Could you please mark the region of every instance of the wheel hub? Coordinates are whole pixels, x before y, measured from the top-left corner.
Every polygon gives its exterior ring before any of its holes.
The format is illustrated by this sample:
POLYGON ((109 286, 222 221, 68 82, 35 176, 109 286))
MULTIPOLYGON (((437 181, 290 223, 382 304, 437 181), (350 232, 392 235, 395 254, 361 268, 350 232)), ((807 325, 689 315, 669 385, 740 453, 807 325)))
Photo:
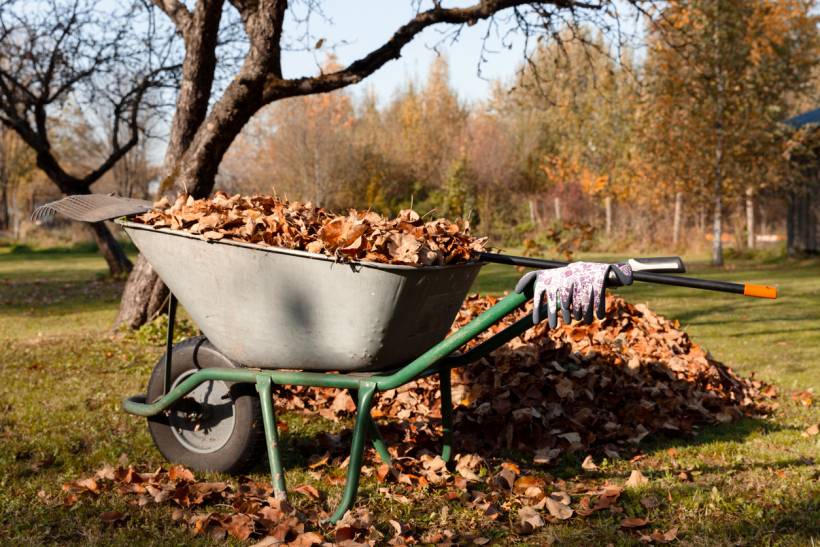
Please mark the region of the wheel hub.
MULTIPOLYGON (((234 408, 228 384, 221 381, 208 381, 201 384, 184 398, 180 403, 170 410, 168 415, 170 428, 177 440, 187 449, 193 452, 203 454, 215 452, 227 444, 234 430, 235 424, 234 408)), ((191 370, 180 375, 172 385, 172 390, 196 371, 191 370)))

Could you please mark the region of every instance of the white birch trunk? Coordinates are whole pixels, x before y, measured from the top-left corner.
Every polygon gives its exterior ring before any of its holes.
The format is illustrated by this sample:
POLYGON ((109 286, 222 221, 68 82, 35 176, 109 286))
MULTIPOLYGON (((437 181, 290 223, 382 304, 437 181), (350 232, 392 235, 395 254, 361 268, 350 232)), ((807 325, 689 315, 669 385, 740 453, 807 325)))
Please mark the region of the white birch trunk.
POLYGON ((675 195, 673 225, 673 246, 678 246, 680 242, 680 237, 682 217, 683 193, 678 190, 675 195))
POLYGON ((712 264, 716 266, 722 266, 724 262, 722 240, 722 203, 723 175, 722 171, 724 130, 723 126, 724 120, 724 75, 720 58, 721 52, 720 19, 719 6, 715 18, 714 39, 716 62, 716 82, 715 105, 716 114, 715 125, 715 151, 714 180, 713 193, 714 191, 712 264))
POLYGON ((753 189, 750 185, 746 190, 745 206, 746 210, 747 245, 749 249, 755 249, 755 223, 754 200, 754 194, 753 189))

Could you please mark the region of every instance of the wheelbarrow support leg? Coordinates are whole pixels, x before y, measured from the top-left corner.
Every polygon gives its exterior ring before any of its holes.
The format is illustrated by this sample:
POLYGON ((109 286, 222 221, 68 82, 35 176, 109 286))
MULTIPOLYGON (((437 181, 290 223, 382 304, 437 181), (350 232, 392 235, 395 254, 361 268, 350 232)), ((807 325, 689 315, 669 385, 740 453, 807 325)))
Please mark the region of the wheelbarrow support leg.
POLYGON ((441 399, 442 433, 442 450, 441 457, 447 463, 448 469, 452 469, 453 463, 452 459, 453 429, 453 413, 452 402, 451 379, 451 369, 448 367, 442 367, 439 372, 441 399))
POLYGON ((369 427, 368 427, 372 444, 382 461, 390 467, 392 464, 392 459, 388 450, 387 445, 379 430, 377 425, 371 416, 369 416, 369 427))
POLYGON ((338 521, 350 507, 355 499, 359 484, 365 438, 372 427, 372 418, 370 412, 372 401, 377 387, 374 383, 362 380, 357 391, 357 412, 352 441, 346 481, 342 499, 336 510, 328 520, 332 524, 338 521))
POLYGON ((257 377, 256 386, 260 398, 267 449, 271 471, 272 483, 274 490, 274 497, 278 500, 287 500, 285 477, 280 455, 278 434, 272 397, 271 380, 268 376, 261 375, 257 377))
POLYGON ((164 366, 164 396, 170 392, 171 384, 172 360, 173 345, 175 322, 177 307, 177 300, 173 293, 169 293, 168 316, 168 324, 166 340, 166 350, 164 366))
MULTIPOLYGON (((389 466, 392 466, 392 460, 386 443, 373 417, 368 412, 368 431, 371 443, 382 461, 389 466)), ((350 392, 358 409, 357 394, 357 390, 351 389, 350 392)))

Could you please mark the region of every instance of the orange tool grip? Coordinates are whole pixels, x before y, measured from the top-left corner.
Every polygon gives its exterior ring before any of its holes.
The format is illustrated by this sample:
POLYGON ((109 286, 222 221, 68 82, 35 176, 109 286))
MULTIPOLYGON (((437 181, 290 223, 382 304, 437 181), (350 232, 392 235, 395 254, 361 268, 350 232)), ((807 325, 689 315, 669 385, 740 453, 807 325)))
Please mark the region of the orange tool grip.
POLYGON ((777 289, 774 287, 760 285, 744 284, 744 295, 757 298, 776 299, 777 297, 777 289))

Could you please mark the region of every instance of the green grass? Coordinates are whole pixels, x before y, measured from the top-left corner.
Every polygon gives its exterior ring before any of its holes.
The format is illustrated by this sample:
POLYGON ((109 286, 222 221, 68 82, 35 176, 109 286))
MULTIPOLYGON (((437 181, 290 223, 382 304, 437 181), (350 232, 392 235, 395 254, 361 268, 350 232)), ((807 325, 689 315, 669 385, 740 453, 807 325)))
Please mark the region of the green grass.
MULTIPOLYGON (((104 463, 115 463, 122 454, 149 467, 163 464, 148 435, 144 420, 122 413, 120 398, 142 391, 162 348, 135 336, 114 336, 109 332, 122 284, 105 277, 105 263, 96 255, 80 252, 14 252, 0 248, 0 543, 5 545, 60 544, 212 544, 171 520, 169 507, 135 508, 113 493, 86 499, 69 508, 59 504, 61 483, 89 475, 104 463), (111 527, 99 522, 100 512, 119 509, 130 516, 124 527, 111 527)), ((781 387, 780 409, 769 419, 746 419, 732 424, 703 428, 696 438, 653 438, 641 446, 647 456, 639 462, 603 461, 600 470, 590 476, 579 469, 583 454, 567 458, 559 467, 535 468, 523 457, 518 462, 537 473, 567 480, 622 483, 636 467, 651 479, 644 491, 625 493, 622 504, 626 515, 648 516, 656 528, 678 527, 681 545, 810 545, 819 543, 818 437, 803 437, 800 433, 820 419, 817 403, 808 408, 790 400, 791 389, 820 389, 820 260, 765 263, 738 262, 731 268, 716 270, 695 262, 689 270, 698 276, 778 285, 782 296, 775 303, 720 294, 638 284, 620 291, 624 296, 680 321, 687 331, 718 358, 745 374, 753 372, 781 387), (659 508, 644 510, 638 500, 649 493, 661 500, 659 508), (691 472, 691 483, 677 478, 682 469, 691 472)), ((440 508, 449 506, 448 529, 481 534, 499 543, 598 545, 637 545, 637 535, 617 528, 623 515, 597 514, 547 526, 534 535, 519 539, 505 522, 493 523, 460 503, 446 501, 441 491, 417 492, 412 504, 402 505, 379 493, 375 480, 365 479, 359 500, 372 510, 382 530, 391 517, 420 528, 438 525, 440 508)), ((287 413, 288 432, 284 436, 289 484, 311 482, 337 500, 341 489, 310 479, 306 468, 309 440, 318 432, 339 429, 339 424, 287 413)), ((475 290, 496 293, 510 289, 521 274, 510 268, 487 266, 476 283, 475 290)), ((262 466, 252 476, 257 480, 267 480, 262 466)))

